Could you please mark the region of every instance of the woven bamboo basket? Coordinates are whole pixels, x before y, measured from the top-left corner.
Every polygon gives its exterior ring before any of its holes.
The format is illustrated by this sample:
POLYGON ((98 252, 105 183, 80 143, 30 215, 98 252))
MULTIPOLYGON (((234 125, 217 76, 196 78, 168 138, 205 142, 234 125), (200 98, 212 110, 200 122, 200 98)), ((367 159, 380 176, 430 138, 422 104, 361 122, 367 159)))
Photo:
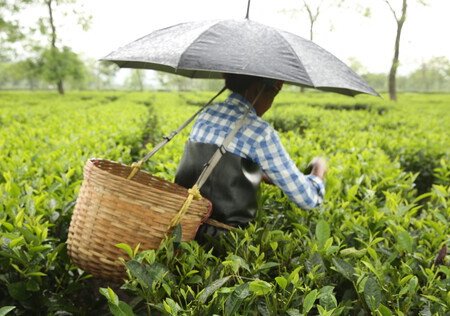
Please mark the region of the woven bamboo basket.
MULTIPOLYGON (((117 259, 121 257, 126 258, 124 251, 114 246, 119 243, 125 243, 133 247, 140 243, 140 249, 157 249, 165 236, 172 220, 181 208, 188 195, 187 189, 178 185, 153 176, 146 172, 140 170, 131 180, 127 179, 131 171, 131 167, 103 159, 92 159, 87 161, 84 170, 84 180, 81 187, 71 221, 67 243, 69 255, 77 266, 95 276, 112 280, 119 280, 124 277, 124 265, 117 259)), ((182 240, 187 241, 194 239, 199 226, 207 219, 211 211, 211 203, 205 198, 198 200, 193 200, 188 210, 181 220, 182 230, 182 240)))

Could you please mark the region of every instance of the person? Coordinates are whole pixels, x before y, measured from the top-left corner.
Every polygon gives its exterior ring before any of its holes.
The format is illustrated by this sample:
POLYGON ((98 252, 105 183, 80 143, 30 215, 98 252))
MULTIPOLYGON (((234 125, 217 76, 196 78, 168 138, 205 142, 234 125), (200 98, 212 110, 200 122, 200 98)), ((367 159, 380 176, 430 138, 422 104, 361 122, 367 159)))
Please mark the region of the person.
MULTIPOLYGON (((282 145, 279 136, 270 124, 261 118, 270 107, 283 85, 282 81, 244 75, 225 74, 225 87, 233 93, 222 103, 216 103, 206 108, 199 116, 192 129, 175 176, 175 183, 190 189, 197 180, 210 158, 232 130, 234 125, 250 107, 245 124, 240 128, 216 166, 201 189, 202 196, 210 200, 213 206, 211 218, 225 224, 237 227, 245 227, 255 216, 258 205, 257 197, 260 181, 265 180, 277 186, 294 202, 301 208, 310 209, 322 204, 325 192, 324 179, 327 164, 323 158, 317 157, 312 160, 312 172, 307 176, 300 172, 282 145)), ((207 224, 202 224, 197 232, 196 239, 199 243, 206 243, 208 236, 213 237, 227 230, 207 224)))

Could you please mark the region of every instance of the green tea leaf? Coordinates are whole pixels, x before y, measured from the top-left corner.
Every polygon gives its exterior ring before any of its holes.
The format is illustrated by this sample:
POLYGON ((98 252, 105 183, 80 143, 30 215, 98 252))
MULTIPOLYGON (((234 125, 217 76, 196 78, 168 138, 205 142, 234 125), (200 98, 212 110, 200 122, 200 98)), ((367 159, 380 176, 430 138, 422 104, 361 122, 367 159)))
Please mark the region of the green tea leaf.
POLYGON ((34 272, 26 273, 26 276, 46 276, 48 275, 44 273, 37 271, 39 272, 34 272))
POLYGON ((406 231, 402 231, 397 234, 397 239, 398 245, 401 251, 405 251, 409 253, 411 253, 413 250, 413 240, 409 233, 406 231))
POLYGON ((319 247, 323 247, 328 238, 330 238, 330 228, 328 223, 324 220, 319 220, 317 223, 315 233, 316 237, 318 241, 319 247))
POLYGON ((109 287, 107 288, 100 288, 99 291, 102 295, 106 297, 108 301, 111 305, 118 306, 119 302, 119 299, 115 292, 110 288, 109 287))
POLYGON ((230 294, 225 302, 225 306, 224 313, 226 315, 235 315, 244 301, 244 299, 250 296, 249 285, 248 283, 243 283, 235 288, 231 295, 230 294))
MULTIPOLYGON (((146 269, 143 264, 142 264, 137 261, 133 260, 126 262, 126 266, 132 276, 135 277, 140 284, 147 288, 152 286, 153 280, 153 279, 149 272, 146 269)), ((131 252, 131 247, 130 250, 131 252)))
POLYGON ((328 310, 331 310, 337 307, 337 302, 336 298, 333 293, 329 292, 330 293, 324 293, 320 295, 319 296, 319 301, 320 305, 324 307, 328 310))
POLYGON ((231 277, 232 276, 229 276, 216 280, 200 292, 198 299, 201 303, 205 303, 209 296, 212 294, 224 285, 231 277))
POLYGON ((351 281, 353 281, 355 278, 354 274, 355 272, 353 266, 348 263, 342 259, 338 258, 333 258, 332 260, 333 264, 336 269, 336 271, 343 275, 346 278, 351 281))
POLYGON ((27 291, 27 286, 25 281, 18 281, 20 282, 11 283, 7 285, 10 296, 14 299, 20 301, 24 301, 28 300, 31 296, 31 292, 27 291))
POLYGON ((249 290, 253 293, 259 296, 264 295, 265 295, 271 292, 272 288, 272 284, 262 280, 254 280, 249 283, 249 290))
POLYGON ((307 314, 311 309, 313 306, 316 299, 317 299, 318 293, 317 289, 314 289, 314 290, 307 294, 304 299, 303 304, 303 308, 302 310, 303 314, 307 314))
POLYGON ((264 263, 260 266, 258 270, 260 271, 270 269, 274 267, 278 267, 280 264, 276 262, 268 262, 264 263))
POLYGON ((173 242, 176 250, 181 242, 182 238, 182 226, 183 225, 179 224, 175 226, 172 232, 173 238, 174 236, 173 242))
POLYGON ((382 304, 380 304, 379 308, 378 306, 378 311, 381 315, 382 316, 391 316, 393 315, 390 309, 382 304))
POLYGON ((8 314, 10 312, 16 308, 15 306, 5 306, 0 308, 0 316, 4 316, 8 314))
POLYGON ((282 276, 279 276, 275 278, 275 280, 280 287, 281 288, 284 290, 286 287, 288 283, 287 279, 286 278, 282 276))
POLYGON ((365 249, 360 249, 358 250, 353 247, 349 247, 351 248, 342 249, 339 253, 343 256, 349 256, 357 258, 359 258, 363 256, 367 253, 367 250, 365 249))
POLYGON ((109 302, 109 307, 110 311, 113 315, 114 316, 133 316, 135 315, 131 307, 126 303, 122 301, 120 301, 119 300, 118 305, 114 305, 110 303, 109 302))
POLYGON ((381 302, 382 296, 381 289, 377 281, 373 277, 369 277, 366 281, 364 288, 364 298, 367 304, 371 309, 373 311, 375 311, 379 306, 381 302))
POLYGON ((292 309, 287 310, 286 313, 290 316, 301 316, 300 312, 299 311, 299 310, 291 308, 292 309))
POLYGON ((133 257, 133 251, 131 247, 127 244, 123 243, 119 243, 114 246, 120 249, 124 250, 131 260, 132 258, 133 260, 134 255, 133 257))

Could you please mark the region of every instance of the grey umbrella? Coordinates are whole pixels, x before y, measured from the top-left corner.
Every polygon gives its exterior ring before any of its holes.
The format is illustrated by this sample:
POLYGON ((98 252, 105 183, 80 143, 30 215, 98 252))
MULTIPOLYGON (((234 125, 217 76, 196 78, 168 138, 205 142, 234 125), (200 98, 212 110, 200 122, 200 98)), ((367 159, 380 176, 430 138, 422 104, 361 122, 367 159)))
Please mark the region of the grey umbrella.
POLYGON ((291 84, 353 96, 362 93, 378 95, 366 82, 341 61, 333 55, 314 43, 291 33, 273 28, 247 19, 241 20, 221 20, 184 23, 155 31, 111 53, 102 60, 116 63, 119 67, 128 68, 154 69, 193 78, 222 78, 222 73, 231 73, 251 75, 281 80, 291 84))

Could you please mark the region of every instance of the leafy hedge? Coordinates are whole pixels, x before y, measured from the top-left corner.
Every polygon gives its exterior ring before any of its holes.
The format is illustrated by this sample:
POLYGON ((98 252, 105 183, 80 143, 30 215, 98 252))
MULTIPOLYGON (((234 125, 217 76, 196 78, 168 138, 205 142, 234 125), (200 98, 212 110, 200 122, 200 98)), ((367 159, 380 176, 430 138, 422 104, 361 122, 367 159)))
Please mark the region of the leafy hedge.
MULTIPOLYGON (((120 289, 107 281, 94 280, 71 264, 65 253, 65 241, 69 219, 80 183, 82 166, 88 157, 96 156, 129 163, 149 150, 157 139, 170 132, 211 97, 212 93, 159 93, 155 94, 101 93, 78 93, 59 98, 49 94, 32 94, 2 93, 0 105, 0 148, 6 159, 0 160, 0 239, 0 305, 16 306, 12 313, 55 313, 64 311, 75 314, 110 313, 117 315, 148 314, 197 315, 228 314, 254 315, 365 315, 445 315, 450 306, 450 270, 446 247, 450 246, 449 170, 448 161, 450 145, 448 131, 450 95, 402 95, 398 104, 370 97, 345 98, 330 94, 308 93, 304 94, 282 93, 266 118, 279 130, 285 146, 299 167, 303 170, 314 155, 324 155, 329 158, 330 169, 327 175, 326 204, 313 211, 300 210, 273 186, 264 186, 260 198, 261 209, 256 220, 246 229, 234 231, 212 241, 213 249, 179 241, 179 230, 157 250, 148 250, 136 253, 129 248, 132 259, 126 263, 129 276, 120 289)), ((172 180, 188 133, 187 129, 156 155, 146 167, 155 174, 172 180)))

